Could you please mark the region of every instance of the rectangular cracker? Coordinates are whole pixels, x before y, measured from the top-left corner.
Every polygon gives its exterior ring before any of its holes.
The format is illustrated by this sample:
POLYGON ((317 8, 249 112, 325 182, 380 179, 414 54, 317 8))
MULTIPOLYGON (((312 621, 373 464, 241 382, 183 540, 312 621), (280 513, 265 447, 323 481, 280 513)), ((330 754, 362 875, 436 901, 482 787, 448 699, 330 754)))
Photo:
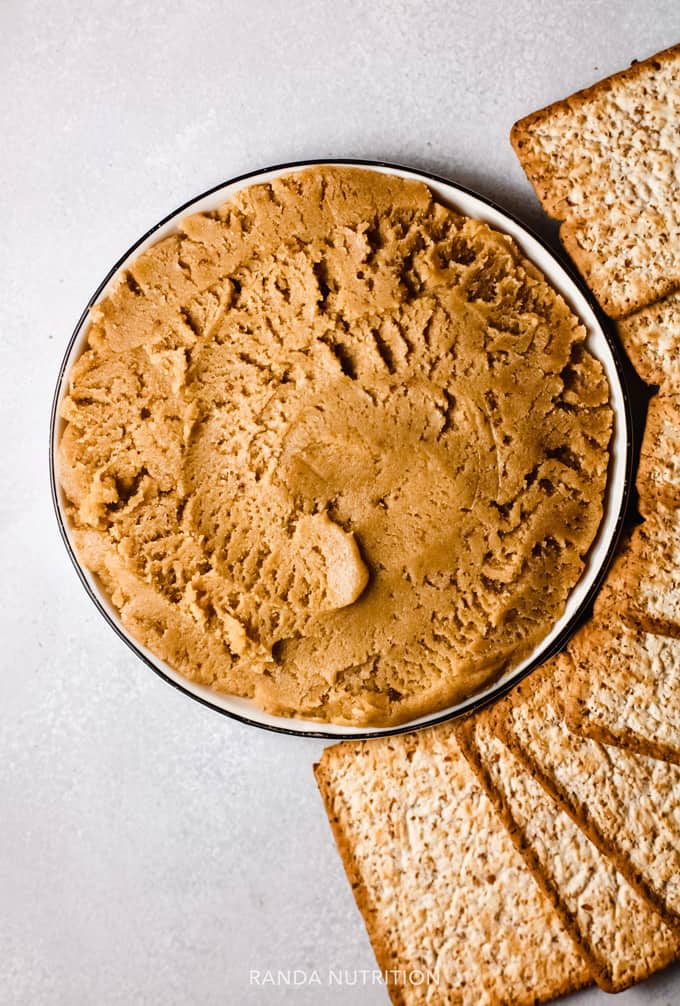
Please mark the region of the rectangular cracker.
POLYGON ((641 448, 637 480, 640 511, 648 515, 659 503, 671 508, 680 507, 680 394, 667 394, 663 392, 650 399, 645 430, 641 448))
POLYGON ((634 531, 631 538, 622 577, 621 615, 625 622, 644 631, 680 637, 680 509, 671 509, 658 505, 634 531))
POLYGON ((463 1006, 495 1006, 499 1003, 529 1006, 586 985, 591 977, 547 897, 527 872, 524 863, 462 753, 451 728, 446 728, 366 742, 349 742, 326 749, 315 772, 342 860, 382 972, 433 971, 440 982, 418 985, 402 981, 387 983, 394 1004, 459 1004, 463 1006))
POLYGON ((564 707, 570 679, 574 672, 570 658, 562 654, 525 679, 509 696, 494 707, 491 713, 492 729, 528 767, 558 803, 579 825, 604 855, 609 857, 633 888, 650 902, 671 927, 680 919, 680 767, 570 733, 564 720, 564 707))
POLYGON ((617 550, 594 602, 594 617, 609 618, 614 612, 614 617, 618 617, 618 613, 624 602, 625 596, 624 581, 630 554, 630 538, 633 530, 626 529, 622 534, 617 546, 617 550))
POLYGON ((604 310, 618 319, 660 298, 680 286, 680 220, 677 213, 680 191, 675 165, 680 157, 680 45, 675 46, 520 120, 512 127, 511 142, 547 213, 562 222, 559 236, 604 310))
POLYGON ((617 331, 626 352, 641 378, 648 383, 662 386, 670 392, 680 392, 680 294, 679 290, 617 322, 617 331))
POLYGON ((573 820, 563 811, 503 742, 491 733, 488 712, 482 712, 461 724, 457 729, 462 748, 507 827, 515 844, 542 888, 550 898, 572 937, 580 948, 598 983, 607 992, 618 992, 648 977, 673 961, 680 951, 680 931, 666 926, 659 914, 632 888, 610 860, 602 854, 573 820))
POLYGON ((574 662, 575 672, 570 684, 565 707, 567 724, 572 731, 605 743, 624 747, 642 754, 680 764, 680 640, 632 629, 612 619, 608 624, 596 620, 584 626, 570 641, 569 652, 574 662))

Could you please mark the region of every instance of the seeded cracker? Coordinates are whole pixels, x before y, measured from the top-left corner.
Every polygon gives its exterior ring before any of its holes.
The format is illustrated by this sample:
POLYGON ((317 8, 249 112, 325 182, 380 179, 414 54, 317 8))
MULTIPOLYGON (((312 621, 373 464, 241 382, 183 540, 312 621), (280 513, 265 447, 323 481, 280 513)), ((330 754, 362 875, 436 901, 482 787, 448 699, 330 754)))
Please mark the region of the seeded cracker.
POLYGON ((670 393, 680 393, 680 291, 676 291, 658 302, 651 304, 617 323, 617 331, 628 356, 643 380, 651 384, 659 385, 670 393))
POLYGON ((530 1006, 586 985, 590 977, 546 896, 527 872, 505 829, 462 754, 450 728, 362 743, 346 743, 325 750, 316 774, 336 841, 381 970, 407 972, 416 969, 438 973, 439 985, 389 984, 392 1003, 408 1006, 426 1003, 430 1006, 530 1006))
POLYGON ((676 168, 680 155, 680 45, 675 46, 520 120, 513 128, 510 137, 523 167, 548 214, 561 221, 561 240, 606 312, 617 319, 663 297, 680 286, 680 187, 676 168))
POLYGON ((612 620, 605 624, 595 621, 584 626, 570 642, 569 651, 574 661, 576 671, 570 685, 566 708, 568 726, 576 732, 603 742, 625 747, 643 754, 680 764, 680 639, 632 629, 621 622, 612 620))
POLYGON ((457 730, 464 751, 509 830, 515 844, 543 889, 551 899, 601 987, 610 992, 617 992, 648 977, 674 960, 680 949, 680 933, 666 926, 657 912, 631 887, 609 859, 601 853, 574 821, 560 808, 520 761, 489 729, 489 713, 485 711, 463 722, 457 730))
POLYGON ((671 508, 680 508, 680 394, 668 394, 663 390, 649 401, 646 425, 641 449, 637 480, 640 512, 646 515, 652 513, 659 505, 671 508))
POLYGON ((680 637, 680 509, 670 509, 659 504, 633 532, 621 577, 621 616, 629 624, 648 632, 680 637))
POLYGON ((631 545, 631 538, 634 533, 633 529, 624 529, 617 546, 617 550, 594 602, 594 617, 605 620, 613 617, 616 621, 621 618, 621 610, 625 607, 626 600, 625 579, 630 559, 631 545))

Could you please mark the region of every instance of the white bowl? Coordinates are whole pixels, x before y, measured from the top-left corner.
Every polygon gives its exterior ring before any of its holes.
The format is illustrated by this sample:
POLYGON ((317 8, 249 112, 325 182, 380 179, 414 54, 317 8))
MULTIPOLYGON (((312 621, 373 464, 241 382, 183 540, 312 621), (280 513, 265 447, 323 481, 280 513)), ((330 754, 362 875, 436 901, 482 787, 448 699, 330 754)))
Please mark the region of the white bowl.
POLYGON ((555 257, 545 244, 512 216, 484 198, 459 185, 433 175, 382 162, 339 160, 296 162, 253 172, 219 185, 182 205, 153 227, 131 247, 111 269, 89 301, 73 333, 60 370, 52 409, 50 438, 50 474, 53 498, 61 534, 80 578, 92 600, 112 628, 143 661, 168 682, 196 700, 242 722, 289 734, 337 739, 394 734, 448 720, 502 695, 510 686, 563 647, 598 589, 612 556, 623 521, 632 474, 632 446, 630 406, 621 366, 614 343, 600 324, 591 299, 574 276, 555 257), (89 323, 89 308, 106 294, 119 275, 145 248, 175 231, 179 221, 190 214, 214 209, 239 190, 256 183, 267 182, 293 170, 325 163, 361 167, 380 172, 425 182, 438 198, 469 217, 477 218, 512 236, 522 250, 566 300, 588 330, 587 347, 604 365, 610 388, 610 402, 615 416, 610 465, 603 520, 596 538, 588 554, 584 573, 570 594, 565 611, 549 633, 526 659, 483 691, 458 704, 393 728, 355 728, 276 716, 261 710, 250 700, 219 693, 184 678, 127 633, 115 610, 94 576, 80 564, 75 553, 55 468, 56 448, 64 424, 57 413, 67 387, 70 368, 86 346, 89 323))

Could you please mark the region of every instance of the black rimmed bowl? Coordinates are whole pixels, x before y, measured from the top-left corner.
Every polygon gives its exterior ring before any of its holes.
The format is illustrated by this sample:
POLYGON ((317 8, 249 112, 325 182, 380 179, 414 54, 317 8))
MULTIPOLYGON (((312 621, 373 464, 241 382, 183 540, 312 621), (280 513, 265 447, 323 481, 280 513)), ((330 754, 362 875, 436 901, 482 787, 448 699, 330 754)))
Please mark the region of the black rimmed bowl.
POLYGON ((624 517, 632 476, 633 455, 631 410, 623 371, 614 343, 600 323, 589 295, 546 245, 514 217, 486 199, 457 184, 434 175, 393 164, 359 160, 320 160, 290 163, 252 172, 217 186, 182 205, 148 231, 112 267, 87 304, 70 339, 58 376, 51 415, 49 464, 52 495, 61 535, 80 579, 95 606, 119 637, 159 676, 191 698, 241 722, 292 735, 319 737, 332 740, 390 735, 443 722, 494 700, 565 645, 600 585, 614 551, 624 517), (441 201, 469 217, 477 218, 512 236, 527 258, 533 262, 570 305, 587 329, 587 347, 602 362, 610 385, 610 403, 615 414, 603 519, 587 557, 585 570, 570 594, 565 611, 548 634, 527 658, 484 690, 455 705, 395 727, 355 728, 276 716, 259 709, 252 701, 216 692, 205 686, 187 680, 128 634, 97 578, 80 564, 73 545, 56 469, 57 445, 64 425, 59 415, 61 401, 67 391, 70 369, 87 344, 90 307, 106 295, 120 273, 146 248, 175 231, 180 220, 190 214, 215 209, 238 190, 257 183, 265 183, 291 171, 325 164, 362 168, 424 182, 441 201))

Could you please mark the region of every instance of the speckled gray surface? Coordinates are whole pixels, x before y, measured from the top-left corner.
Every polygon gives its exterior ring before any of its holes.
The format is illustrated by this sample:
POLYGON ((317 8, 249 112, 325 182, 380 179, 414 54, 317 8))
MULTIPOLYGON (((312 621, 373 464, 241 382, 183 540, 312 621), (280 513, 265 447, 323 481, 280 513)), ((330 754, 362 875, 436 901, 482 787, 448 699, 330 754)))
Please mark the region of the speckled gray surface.
MULTIPOLYGON (((0 683, 0 1003, 25 1006, 281 1004, 387 1004, 384 988, 326 985, 329 969, 372 969, 375 962, 334 849, 310 771, 322 743, 270 735, 237 725, 191 702, 152 675, 104 625, 77 581, 55 529, 47 483, 47 429, 51 390, 66 341, 84 303, 116 257, 153 222, 191 195, 228 177, 267 164, 319 155, 384 158, 434 170, 481 190, 551 236, 506 139, 513 119, 680 39, 680 10, 675 0, 515 3, 329 2, 132 3, 6 0, 0 11, 0 118, 3 134, 0 249, 3 271, 1 359, 4 492, 0 501, 2 673, 0 683), (251 986, 249 970, 317 970, 322 986, 251 986)), ((680 1001, 680 971, 676 968, 619 998, 622 1003, 670 1006, 680 1001)), ((606 1002, 604 994, 590 991, 572 1000, 584 1006, 606 1002)))

